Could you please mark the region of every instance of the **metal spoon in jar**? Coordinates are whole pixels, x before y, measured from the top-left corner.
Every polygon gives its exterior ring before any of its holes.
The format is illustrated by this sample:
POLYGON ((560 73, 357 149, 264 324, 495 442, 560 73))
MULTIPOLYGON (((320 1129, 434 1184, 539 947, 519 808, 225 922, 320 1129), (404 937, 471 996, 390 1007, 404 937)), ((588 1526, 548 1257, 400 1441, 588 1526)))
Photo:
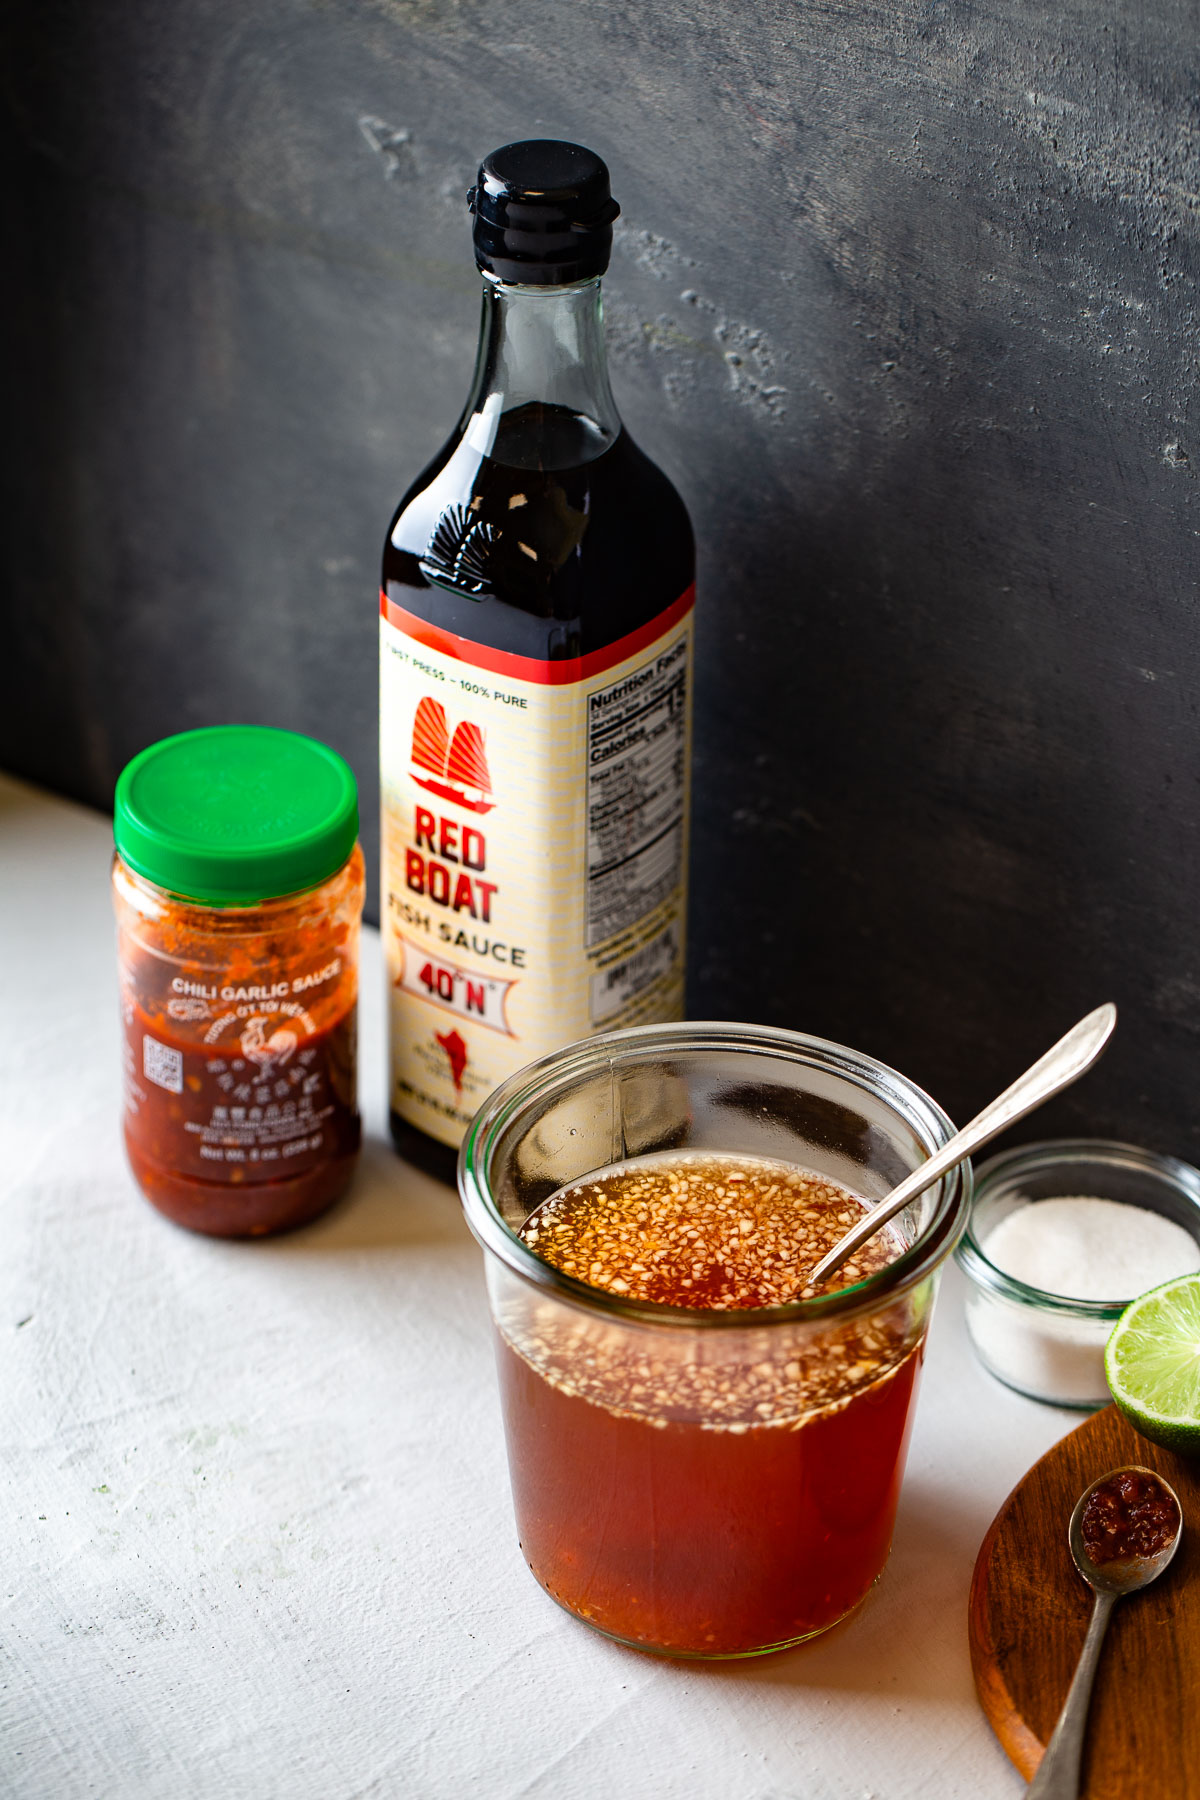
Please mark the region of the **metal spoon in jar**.
POLYGON ((1116 1007, 1108 1002, 1090 1013, 1007 1089, 894 1190, 880 1201, 819 1261, 804 1285, 812 1288, 843 1265, 860 1246, 922 1192, 1013 1123, 1077 1080, 1098 1060, 1116 1025, 1116 1007))
POLYGON ((1182 1513, 1175 1490, 1154 1471, 1135 1466, 1114 1471, 1091 1485, 1078 1500, 1069 1523, 1069 1545, 1075 1565, 1096 1596, 1088 1631, 1068 1694, 1035 1778, 1027 1790, 1027 1800, 1078 1800, 1082 1749, 1092 1685, 1109 1619, 1116 1600, 1149 1584, 1165 1570, 1177 1551, 1182 1529, 1182 1513), (1120 1526, 1097 1543, 1085 1518, 1094 1495, 1127 1477, 1139 1477, 1158 1507, 1158 1519, 1143 1524, 1142 1544, 1121 1544, 1120 1526))

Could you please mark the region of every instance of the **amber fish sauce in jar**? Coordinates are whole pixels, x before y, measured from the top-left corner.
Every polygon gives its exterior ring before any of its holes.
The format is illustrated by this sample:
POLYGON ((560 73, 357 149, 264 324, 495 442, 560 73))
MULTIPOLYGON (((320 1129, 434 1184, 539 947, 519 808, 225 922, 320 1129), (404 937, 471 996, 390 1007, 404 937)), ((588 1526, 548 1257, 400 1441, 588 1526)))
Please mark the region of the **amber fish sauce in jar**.
POLYGON ((337 753, 309 738, 268 728, 234 726, 182 733, 142 752, 123 772, 117 788, 113 874, 123 1026, 125 1146, 132 1171, 146 1199, 175 1223, 215 1236, 246 1237, 292 1229, 319 1215, 344 1192, 354 1171, 362 1138, 356 1090, 356 1022, 359 937, 364 888, 354 776, 337 753))
MULTIPOLYGON (((682 1655, 739 1655, 803 1640, 827 1628, 858 1606, 884 1566, 894 1524, 921 1350, 903 1310, 849 1319, 812 1338, 764 1331, 744 1359, 676 1357, 552 1307, 532 1308, 519 1332, 500 1324, 497 1349, 521 1548, 536 1578, 568 1609, 619 1640, 682 1655)), ((803 1276, 861 1216, 862 1201, 822 1176, 767 1159, 705 1155, 651 1157, 597 1173, 553 1196, 527 1218, 519 1234, 529 1247, 562 1273, 629 1301, 743 1314, 811 1297, 803 1276)), ((821 1291, 848 1287, 885 1268, 904 1247, 885 1227, 821 1291)))
POLYGON ((778 1652, 829 1628, 855 1608, 883 1572, 891 1539, 926 1334, 941 1269, 964 1231, 971 1198, 969 1165, 933 1184, 815 1292, 810 1272, 850 1225, 954 1134, 947 1115, 906 1077, 858 1051, 799 1033, 725 1021, 640 1026, 580 1041, 509 1079, 482 1106, 463 1143, 458 1179, 467 1224, 482 1247, 495 1335, 517 1536, 534 1577, 571 1614, 627 1645, 666 1656, 711 1659, 778 1652))

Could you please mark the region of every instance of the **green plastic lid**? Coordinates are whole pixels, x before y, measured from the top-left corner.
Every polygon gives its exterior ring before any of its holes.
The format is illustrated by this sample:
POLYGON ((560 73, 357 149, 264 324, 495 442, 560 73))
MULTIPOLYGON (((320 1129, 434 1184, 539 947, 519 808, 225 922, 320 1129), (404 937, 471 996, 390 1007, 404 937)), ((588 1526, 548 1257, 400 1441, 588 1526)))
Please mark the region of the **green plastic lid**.
POLYGON ((350 855, 359 833, 355 777, 346 762, 329 747, 302 735, 270 727, 231 725, 193 730, 164 739, 136 755, 123 770, 116 787, 114 833, 118 853, 133 871, 172 893, 219 904, 246 905, 313 887, 334 873, 350 855))

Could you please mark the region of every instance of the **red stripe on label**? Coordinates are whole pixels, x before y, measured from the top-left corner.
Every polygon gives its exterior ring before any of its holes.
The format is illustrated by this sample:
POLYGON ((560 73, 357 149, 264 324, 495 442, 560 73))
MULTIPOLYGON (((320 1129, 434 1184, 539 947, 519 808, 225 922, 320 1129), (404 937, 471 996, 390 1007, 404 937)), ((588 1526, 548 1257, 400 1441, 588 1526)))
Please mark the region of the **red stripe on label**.
POLYGON ((381 590, 380 613, 389 624, 428 648, 490 673, 546 685, 568 685, 607 671, 660 638, 693 609, 695 592, 694 583, 669 607, 641 627, 612 644, 581 657, 558 660, 543 660, 493 649, 444 630, 421 619, 395 604, 381 590))

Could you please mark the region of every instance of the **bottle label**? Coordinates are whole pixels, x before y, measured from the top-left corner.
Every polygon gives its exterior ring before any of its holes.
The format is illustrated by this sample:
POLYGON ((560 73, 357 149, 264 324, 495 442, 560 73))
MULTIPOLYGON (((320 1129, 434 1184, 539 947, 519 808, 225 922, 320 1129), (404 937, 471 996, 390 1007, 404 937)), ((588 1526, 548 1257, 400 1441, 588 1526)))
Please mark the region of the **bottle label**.
POLYGON ((174 965, 161 958, 122 969, 126 1127, 132 1143, 148 1163, 191 1179, 248 1184, 303 1173, 332 1154, 345 1154, 357 1146, 359 1131, 355 1091, 356 1029, 353 984, 347 982, 342 958, 335 955, 319 964, 290 963, 256 968, 254 982, 208 970, 196 981, 170 972, 174 965), (310 1005, 349 985, 346 1007, 320 1024, 311 1016, 310 1005))
POLYGON ((656 619, 608 648, 577 659, 549 662, 490 649, 427 624, 381 595, 382 922, 390 997, 391 1106, 410 1123, 454 1146, 487 1093, 522 1066, 590 1032, 683 1017, 693 588, 656 619))

